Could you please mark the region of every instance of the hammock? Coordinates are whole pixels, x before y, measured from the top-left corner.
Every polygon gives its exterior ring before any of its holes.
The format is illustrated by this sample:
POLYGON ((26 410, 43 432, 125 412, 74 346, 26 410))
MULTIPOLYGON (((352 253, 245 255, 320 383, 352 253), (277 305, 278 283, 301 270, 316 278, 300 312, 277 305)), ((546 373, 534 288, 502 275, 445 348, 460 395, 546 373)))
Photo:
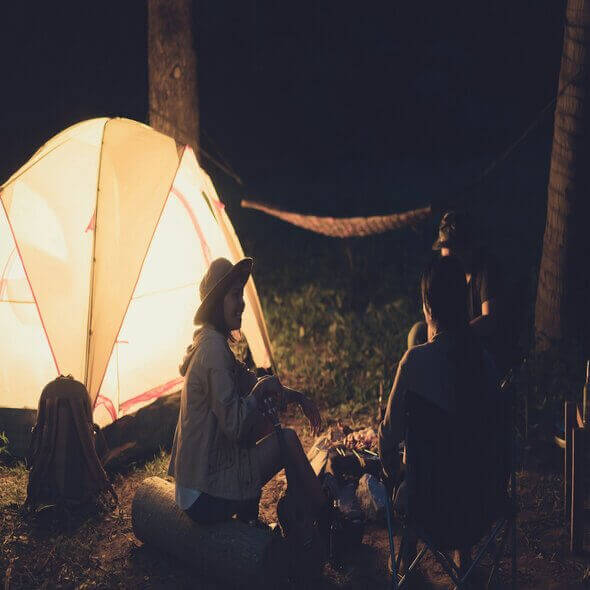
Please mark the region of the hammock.
POLYGON ((344 238, 366 236, 402 228, 408 226, 414 226, 423 221, 431 214, 431 206, 399 213, 385 215, 365 217, 336 218, 332 217, 321 217, 285 211, 259 202, 242 200, 240 205, 245 208, 256 209, 304 229, 332 237, 344 238))

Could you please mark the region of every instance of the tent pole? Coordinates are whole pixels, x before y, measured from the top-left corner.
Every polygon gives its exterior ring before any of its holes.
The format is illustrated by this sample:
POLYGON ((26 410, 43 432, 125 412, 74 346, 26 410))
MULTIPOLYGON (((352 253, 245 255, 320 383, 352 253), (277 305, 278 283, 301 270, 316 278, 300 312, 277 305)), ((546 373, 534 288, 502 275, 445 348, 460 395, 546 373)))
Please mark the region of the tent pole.
POLYGON ((98 224, 98 204, 100 189, 100 181, 103 155, 104 139, 106 131, 106 127, 111 119, 108 119, 103 127, 96 181, 96 195, 94 211, 94 222, 92 246, 92 253, 89 277, 89 294, 87 324, 87 331, 83 382, 89 391, 91 398, 91 406, 93 409, 97 396, 93 399, 90 391, 89 374, 89 369, 90 343, 92 335, 92 324, 94 273, 96 257, 96 239, 98 224))

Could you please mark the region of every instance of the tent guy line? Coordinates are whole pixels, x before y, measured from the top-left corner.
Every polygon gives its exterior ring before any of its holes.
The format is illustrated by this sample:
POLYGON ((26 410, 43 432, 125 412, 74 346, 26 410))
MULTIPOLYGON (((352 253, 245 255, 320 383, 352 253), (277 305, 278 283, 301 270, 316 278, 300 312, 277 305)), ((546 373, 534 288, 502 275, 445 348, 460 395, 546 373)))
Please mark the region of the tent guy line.
POLYGON ((143 298, 172 292, 189 288, 194 289, 195 285, 192 283, 186 283, 186 284, 175 287, 142 293, 141 295, 134 295, 132 298, 133 301, 139 300, 143 298))
MULTIPOLYGON (((216 146, 214 146, 223 162, 220 162, 213 156, 203 149, 201 145, 198 145, 197 148, 199 153, 209 160, 215 166, 229 177, 233 179, 239 186, 243 186, 243 181, 239 176, 232 168, 216 146)), ((154 114, 166 122, 186 137, 190 137, 191 133, 187 130, 158 110, 151 105, 149 109, 150 114, 154 114)), ((205 129, 202 129, 203 135, 208 138, 211 143, 214 143, 209 134, 205 133, 205 129)))

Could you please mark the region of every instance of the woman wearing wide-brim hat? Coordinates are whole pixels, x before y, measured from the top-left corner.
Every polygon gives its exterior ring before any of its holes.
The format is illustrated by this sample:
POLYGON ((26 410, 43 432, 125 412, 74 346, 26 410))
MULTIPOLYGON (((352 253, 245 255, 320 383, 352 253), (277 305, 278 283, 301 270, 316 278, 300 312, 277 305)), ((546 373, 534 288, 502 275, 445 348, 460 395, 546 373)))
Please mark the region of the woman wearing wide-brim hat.
MULTIPOLYGON (((266 376, 260 379, 235 357, 228 344, 234 331, 239 330, 244 309, 243 290, 252 270, 253 259, 245 258, 234 264, 224 258, 218 258, 211 263, 200 284, 201 302, 194 319, 198 327, 180 368, 184 383, 181 395, 180 412, 175 434, 169 470, 175 479, 177 505, 195 521, 208 524, 236 517, 242 520, 257 522, 261 487, 285 466, 281 453, 276 433, 270 434, 272 426, 262 412, 264 399, 272 396, 280 407, 290 402, 298 403, 309 420, 313 431, 317 433, 321 425, 321 418, 315 404, 303 394, 282 386, 276 376, 266 376)), ((295 432, 289 428, 283 430, 292 473, 298 480, 311 510, 318 516, 325 510, 326 498, 295 432)))

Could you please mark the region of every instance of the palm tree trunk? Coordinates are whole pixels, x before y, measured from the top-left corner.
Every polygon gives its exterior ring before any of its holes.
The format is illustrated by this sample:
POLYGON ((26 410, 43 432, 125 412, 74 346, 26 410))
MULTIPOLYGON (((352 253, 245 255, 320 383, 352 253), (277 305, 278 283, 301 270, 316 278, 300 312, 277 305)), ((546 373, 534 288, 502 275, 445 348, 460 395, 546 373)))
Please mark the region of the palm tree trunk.
POLYGON ((148 0, 148 67, 149 89, 149 123, 155 129, 173 137, 180 143, 190 145, 199 157, 199 127, 196 64, 196 58, 192 30, 192 0, 148 0))
POLYGON ((590 294, 588 263, 590 237, 588 229, 590 194, 590 106, 587 95, 590 89, 589 79, 590 23, 590 0, 567 0, 564 40, 554 124, 554 131, 548 191, 547 216, 539 274, 535 314, 535 331, 538 350, 548 349, 551 344, 571 338, 588 341, 590 294))

